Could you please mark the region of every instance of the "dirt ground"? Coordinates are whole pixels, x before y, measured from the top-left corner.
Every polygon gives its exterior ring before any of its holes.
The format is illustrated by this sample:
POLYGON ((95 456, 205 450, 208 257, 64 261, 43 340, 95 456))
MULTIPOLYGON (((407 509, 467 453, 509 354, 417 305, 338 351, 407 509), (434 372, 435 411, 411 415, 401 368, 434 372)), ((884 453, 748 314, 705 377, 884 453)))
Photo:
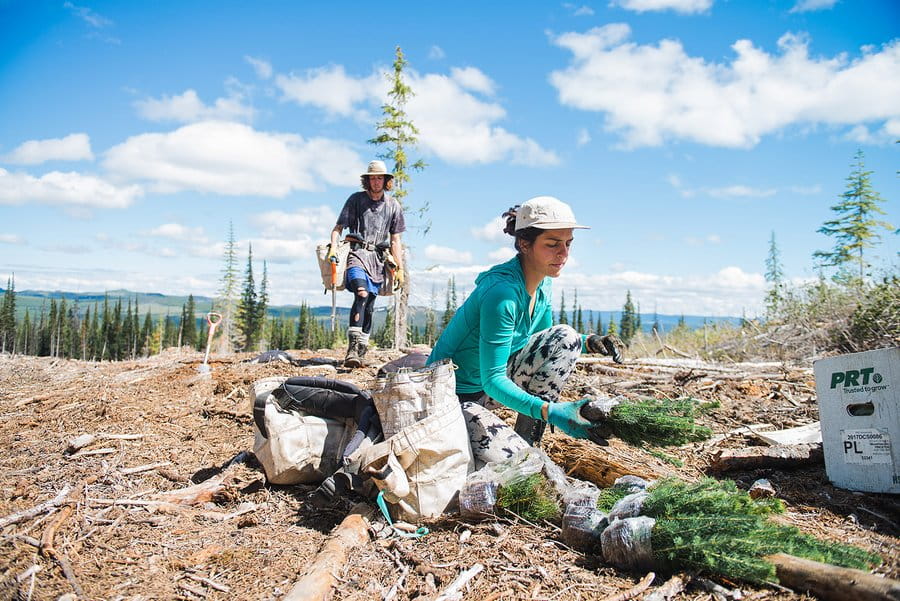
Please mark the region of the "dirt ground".
MULTIPOLYGON (((312 360, 339 357, 338 351, 290 351, 303 365, 241 363, 249 354, 213 360, 211 378, 198 377, 201 354, 173 351, 147 359, 115 364, 0 355, 0 561, 0 599, 158 599, 281 599, 317 554, 329 532, 344 518, 354 501, 343 500, 322 511, 304 503, 311 486, 269 486, 255 461, 240 453, 253 449, 249 385, 265 376, 326 375, 372 387, 375 367, 349 371, 312 360), (205 505, 181 508, 156 502, 161 494, 213 479, 225 477, 224 487, 205 505), (76 453, 66 452, 72 440, 87 433, 96 439, 76 453), (62 493, 64 498, 56 507, 28 514, 62 493), (223 470, 236 456, 243 461, 223 470)), ((471 581, 465 599, 604 599, 631 589, 646 574, 624 573, 565 546, 554 524, 532 525, 506 518, 473 524, 451 517, 429 526, 432 533, 418 540, 379 536, 375 517, 370 543, 355 551, 348 564, 336 571, 335 599, 432 599, 461 572, 479 562, 485 569, 471 581)), ((622 465, 676 474, 691 481, 709 473, 710 459, 721 449, 763 444, 744 426, 765 423, 782 429, 818 420, 811 368, 770 364, 712 365, 683 360, 631 359, 623 367, 604 360, 580 363, 564 395, 572 400, 591 388, 626 395, 684 396, 719 401, 722 405, 700 419, 718 435, 713 440, 664 451, 684 463, 679 467, 616 441, 599 450, 622 465)), ((874 572, 900 579, 900 500, 897 496, 850 492, 830 485, 822 463, 791 469, 757 469, 724 474, 746 489, 758 478, 767 478, 788 507, 786 519, 811 535, 861 546, 882 556, 885 563, 874 572)), ((676 600, 729 598, 787 600, 812 598, 786 589, 748 587, 720 581, 721 591, 708 590, 712 583, 694 577, 676 600)), ((554 458, 599 452, 558 433, 548 433, 542 444, 554 458)), ((399 354, 375 350, 374 360, 387 361, 399 354)))

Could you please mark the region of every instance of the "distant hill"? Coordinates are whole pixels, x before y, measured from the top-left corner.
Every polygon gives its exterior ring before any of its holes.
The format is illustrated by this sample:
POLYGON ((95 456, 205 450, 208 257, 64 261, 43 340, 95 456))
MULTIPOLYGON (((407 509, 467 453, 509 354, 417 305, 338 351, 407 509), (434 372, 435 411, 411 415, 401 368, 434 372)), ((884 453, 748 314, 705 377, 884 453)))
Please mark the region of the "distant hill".
MULTIPOLYGON (((149 311, 154 318, 170 315, 180 317, 182 306, 187 303, 188 296, 167 295, 156 293, 136 292, 120 289, 103 292, 76 293, 61 291, 22 290, 16 292, 16 306, 18 318, 22 318, 27 308, 31 316, 39 315, 42 310, 48 310, 51 299, 59 300, 65 299, 67 304, 76 303, 80 314, 95 306, 101 307, 106 297, 112 306, 120 298, 124 306, 136 300, 142 317, 149 311)), ((740 324, 741 317, 717 317, 685 315, 684 319, 687 326, 692 329, 702 327, 704 323, 721 323, 740 324)), ((299 314, 299 305, 277 305, 268 307, 268 315, 272 317, 297 318, 299 314)), ((593 313, 593 323, 600 314, 605 329, 611 317, 618 324, 621 318, 621 311, 596 311, 582 308, 584 321, 593 313)), ((410 324, 424 329, 427 308, 415 306, 410 308, 410 324)), ((213 298, 195 295, 196 316, 201 317, 211 310, 213 298)), ((662 331, 669 331, 675 327, 682 316, 658 314, 658 319, 662 331)), ((374 317, 376 329, 384 321, 387 309, 386 301, 380 301, 374 317)), ((328 321, 332 309, 328 306, 311 307, 314 315, 322 321, 328 321)), ((642 330, 650 331, 653 321, 653 314, 641 313, 642 330)), ((349 317, 349 309, 338 307, 337 314, 339 323, 346 325, 349 317)), ((444 311, 438 310, 436 318, 439 324, 444 311)))

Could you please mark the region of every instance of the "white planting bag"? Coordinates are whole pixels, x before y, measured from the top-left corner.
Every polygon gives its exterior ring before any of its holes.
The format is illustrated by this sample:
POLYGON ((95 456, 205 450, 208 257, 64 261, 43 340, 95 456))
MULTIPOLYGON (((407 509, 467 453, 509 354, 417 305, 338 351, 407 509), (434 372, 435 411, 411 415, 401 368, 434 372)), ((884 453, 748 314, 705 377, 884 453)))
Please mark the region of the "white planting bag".
MULTIPOLYGON (((332 284, 332 280, 331 263, 328 258, 328 250, 331 243, 325 242, 316 246, 316 253, 322 279, 322 283, 326 290, 331 290, 332 284)), ((347 259, 350 252, 350 243, 346 241, 339 241, 336 255, 338 259, 336 266, 336 290, 345 290, 344 283, 347 259)))
POLYGON ((316 483, 330 476, 341 464, 341 455, 355 429, 346 420, 326 418, 308 415, 294 410, 284 410, 276 402, 272 392, 281 386, 288 377, 269 377, 254 382, 251 387, 251 397, 259 408, 264 408, 264 413, 254 416, 254 453, 264 468, 268 483, 279 484, 316 483), (258 421, 262 421, 264 432, 260 428, 258 421))
POLYGON ((389 504, 394 518, 413 522, 437 517, 456 508, 460 491, 468 473, 475 469, 464 417, 455 393, 455 379, 452 363, 444 361, 415 371, 402 370, 378 379, 378 389, 372 392, 385 435, 386 440, 365 450, 361 462, 389 504))

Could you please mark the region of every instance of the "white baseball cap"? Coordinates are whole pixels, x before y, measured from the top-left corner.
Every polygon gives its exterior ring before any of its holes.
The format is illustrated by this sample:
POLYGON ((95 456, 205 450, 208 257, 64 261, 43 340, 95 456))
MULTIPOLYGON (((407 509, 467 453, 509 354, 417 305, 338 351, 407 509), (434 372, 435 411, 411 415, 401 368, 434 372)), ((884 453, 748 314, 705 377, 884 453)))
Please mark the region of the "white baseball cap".
POLYGON ((530 199, 520 206, 516 214, 516 222, 515 227, 516 231, 531 227, 542 229, 564 229, 568 228, 579 229, 590 229, 590 227, 578 224, 571 208, 565 203, 554 197, 548 196, 539 196, 530 199))

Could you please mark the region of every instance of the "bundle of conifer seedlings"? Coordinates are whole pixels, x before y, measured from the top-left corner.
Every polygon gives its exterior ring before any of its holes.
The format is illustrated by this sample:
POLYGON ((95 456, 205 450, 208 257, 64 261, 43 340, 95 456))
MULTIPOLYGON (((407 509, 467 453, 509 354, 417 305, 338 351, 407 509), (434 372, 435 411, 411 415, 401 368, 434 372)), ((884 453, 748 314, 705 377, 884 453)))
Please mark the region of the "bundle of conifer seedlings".
POLYGON ((589 430, 590 439, 599 444, 605 444, 608 438, 615 437, 635 446, 646 444, 661 446, 675 446, 708 439, 713 434, 709 428, 696 423, 697 416, 719 405, 715 402, 702 403, 692 398, 664 399, 647 398, 631 400, 621 396, 613 398, 597 397, 581 409, 581 416, 596 425, 589 430))
POLYGON ((754 500, 731 481, 720 481, 708 478, 692 484, 671 477, 652 484, 645 491, 633 493, 628 485, 603 490, 598 500, 598 511, 609 511, 609 524, 600 535, 602 555, 607 562, 625 569, 652 569, 672 572, 685 570, 726 580, 762 584, 779 582, 778 558, 785 555, 830 565, 865 570, 880 564, 881 558, 862 549, 841 543, 823 541, 803 533, 798 528, 771 520, 773 516, 784 512, 784 503, 777 499, 754 500))

